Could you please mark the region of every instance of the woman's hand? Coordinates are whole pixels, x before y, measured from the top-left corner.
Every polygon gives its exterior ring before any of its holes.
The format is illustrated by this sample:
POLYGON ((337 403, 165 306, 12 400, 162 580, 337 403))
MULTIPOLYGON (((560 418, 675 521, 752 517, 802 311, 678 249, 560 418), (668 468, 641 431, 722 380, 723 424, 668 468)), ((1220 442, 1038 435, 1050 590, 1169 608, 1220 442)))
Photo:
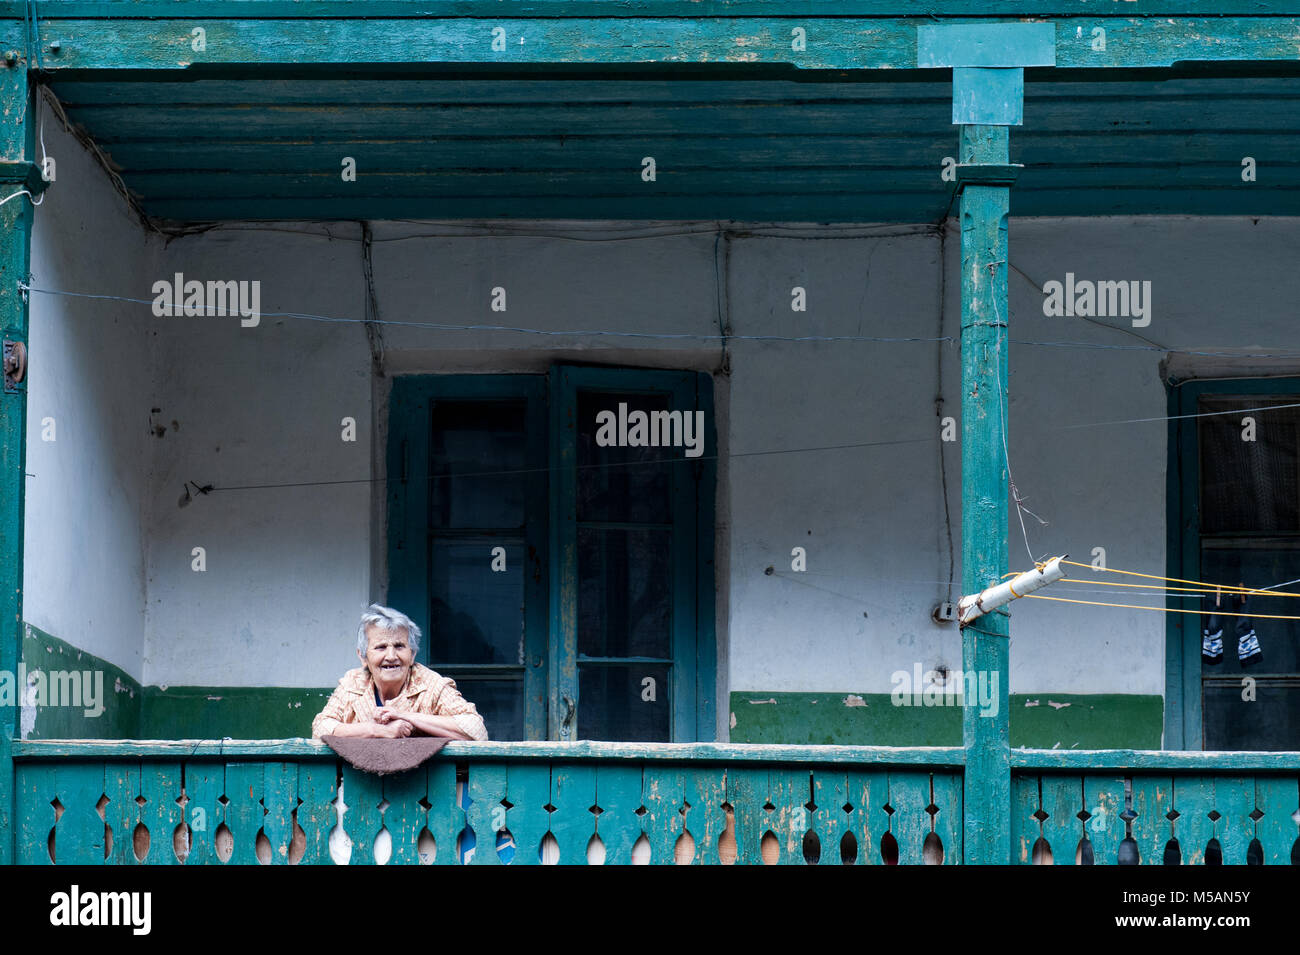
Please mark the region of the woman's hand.
POLYGON ((380 738, 402 738, 409 737, 413 730, 412 724, 406 720, 389 713, 388 720, 381 722, 377 721, 372 723, 375 737, 380 738))

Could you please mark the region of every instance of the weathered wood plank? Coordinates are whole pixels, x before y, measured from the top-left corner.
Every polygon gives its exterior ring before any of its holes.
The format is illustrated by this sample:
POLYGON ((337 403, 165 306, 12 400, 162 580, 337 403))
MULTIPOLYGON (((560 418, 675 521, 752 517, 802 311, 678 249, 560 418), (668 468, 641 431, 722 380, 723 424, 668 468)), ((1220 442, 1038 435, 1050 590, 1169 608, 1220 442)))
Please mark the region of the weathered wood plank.
POLYGON ((1039 777, 1035 775, 1013 774, 1011 781, 1011 820, 1012 862, 1018 864, 1032 864, 1033 847, 1043 833, 1038 819, 1033 816, 1040 809, 1039 777))
POLYGON ((1173 779, 1168 776, 1132 776, 1132 791, 1133 809, 1137 816, 1132 822, 1131 830, 1138 849, 1140 865, 1163 865, 1164 848, 1170 838, 1171 830, 1170 822, 1166 817, 1173 804, 1173 779))
POLYGON ((176 828, 185 820, 179 801, 182 788, 182 771, 180 762, 145 761, 140 765, 140 795, 146 800, 139 808, 139 819, 149 833, 149 850, 143 862, 150 865, 178 865, 174 842, 176 828))
MULTIPOLYGON (((108 799, 105 809, 105 821, 111 829, 111 846, 107 863, 118 865, 135 865, 137 861, 134 851, 133 837, 136 827, 141 821, 140 808, 136 801, 141 794, 141 764, 137 762, 122 762, 114 761, 104 764, 103 790, 108 799)), ((224 779, 224 767, 215 767, 220 774, 224 779)))
POLYGON ((849 817, 849 823, 858 844, 858 861, 867 864, 879 865, 883 863, 881 852, 881 841, 884 834, 889 828, 889 814, 883 810, 889 799, 889 782, 887 773, 852 771, 846 772, 846 786, 848 803, 853 807, 849 817))
MULTIPOLYGON (((198 762, 185 765, 184 788, 187 801, 185 807, 185 819, 189 829, 190 843, 185 865, 207 865, 220 863, 215 840, 215 834, 224 817, 224 810, 219 801, 225 789, 225 766, 210 762, 198 762)), ((312 830, 307 830, 309 842, 312 830)), ((109 764, 110 778, 113 766, 109 764)), ((307 767, 302 767, 300 771, 306 771, 307 767)))
MULTIPOLYGON (((52 803, 57 796, 56 766, 31 766, 22 768, 17 775, 14 812, 17 823, 16 860, 21 865, 53 865, 49 852, 48 842, 51 831, 56 829, 56 811, 52 803)), ((56 837, 55 854, 58 851, 56 837)))
POLYGON ((257 834, 262 827, 264 812, 261 802, 264 784, 264 769, 260 763, 234 762, 226 766, 224 794, 228 801, 225 807, 223 819, 233 838, 233 848, 228 864, 249 865, 259 864, 256 853, 257 834))
MULTIPOLYGON (((719 841, 727 826, 727 813, 722 807, 727 799, 727 774, 722 766, 705 764, 692 772, 683 772, 681 796, 686 810, 679 822, 674 819, 674 831, 679 839, 688 830, 695 846, 693 864, 720 865, 719 841)), ((676 853, 676 839, 672 849, 676 853)), ((647 767, 646 772, 650 773, 651 767, 647 767)))
POLYGON ((1117 864, 1119 845, 1125 836, 1125 825, 1120 816, 1125 807, 1123 778, 1115 776, 1100 776, 1088 775, 1083 778, 1085 806, 1091 815, 1086 824, 1086 833, 1093 846, 1095 866, 1111 866, 1117 864))
MULTIPOLYGON (((820 865, 842 865, 841 843, 846 833, 851 831, 851 815, 842 808, 850 799, 846 775, 843 770, 828 766, 815 768, 813 773, 812 800, 816 808, 809 816, 809 828, 816 832, 821 848, 820 865)), ((854 862, 862 850, 859 845, 854 862)))
MULTIPOLYGON (((686 824, 680 812, 683 802, 688 800, 684 789, 700 775, 700 769, 681 769, 652 765, 644 767, 642 782, 642 800, 647 813, 639 820, 650 844, 652 865, 672 864, 676 842, 686 824)), ((723 770, 710 767, 720 777, 723 770)), ((697 858, 701 848, 698 844, 699 836, 694 836, 697 840, 697 858)))
POLYGON ((559 846, 559 865, 587 864, 587 846, 595 832, 595 815, 589 811, 595 802, 595 766, 566 762, 552 765, 551 803, 556 809, 551 818, 551 832, 559 846))
POLYGON ((767 825, 776 838, 778 853, 777 865, 804 865, 803 838, 809 827, 809 813, 806 806, 811 797, 811 784, 810 773, 807 768, 795 769, 773 766, 768 773, 768 798, 774 807, 767 815, 767 825))
MULTIPOLYGON (((677 762, 750 763, 810 762, 908 766, 913 765, 961 767, 965 761, 962 747, 815 746, 788 744, 635 743, 596 741, 555 742, 549 741, 498 741, 472 742, 452 740, 440 753, 448 761, 479 761, 498 762, 509 759, 572 760, 619 758, 677 762)), ((337 756, 324 743, 303 739, 243 741, 179 740, 172 741, 82 740, 14 741, 14 760, 69 757, 99 759, 117 757, 139 759, 147 758, 226 759, 317 757, 324 761, 337 761, 337 756)), ((1300 753, 1296 753, 1296 767, 1300 769, 1300 753)), ((1285 763, 1274 768, 1290 769, 1285 763)))
MULTIPOLYGON (((772 17, 509 18, 291 19, 204 19, 205 49, 193 50, 193 19, 59 19, 57 52, 42 44, 39 66, 55 73, 70 69, 184 69, 196 64, 276 64, 353 63, 360 49, 369 63, 588 63, 592 64, 701 63, 787 64, 802 69, 913 69, 916 65, 916 21, 900 17, 816 17, 803 14, 797 20, 810 38, 804 49, 793 49, 790 20, 772 17), (493 29, 504 30, 501 48, 493 49, 493 29)), ((1178 61, 1293 60, 1299 17, 1110 17, 1066 18, 1057 22, 1056 66, 1089 68, 1169 66, 1178 61), (1106 30, 1106 49, 1092 50, 1093 29, 1106 30)), ((49 17, 42 16, 46 37, 50 34, 49 17)))
POLYGON ((501 802, 507 797, 507 764, 480 764, 470 767, 468 785, 470 803, 466 813, 467 822, 476 839, 471 865, 502 865, 496 846, 499 823, 504 823, 507 814, 501 802))
POLYGON ((382 778, 383 799, 389 804, 383 814, 383 823, 390 836, 392 852, 388 865, 414 865, 420 862, 418 847, 419 835, 426 825, 426 811, 421 804, 427 793, 428 772, 422 766, 415 769, 382 778))
POLYGON ((960 774, 935 772, 932 776, 933 800, 939 811, 934 818, 934 832, 938 834, 942 844, 944 865, 961 865, 964 860, 964 850, 962 825, 963 815, 963 780, 960 774))
POLYGON ((1207 817, 1215 808, 1214 784, 1212 778, 1200 776, 1176 776, 1173 781, 1174 791, 1174 808, 1179 813, 1174 829, 1178 839, 1182 865, 1204 865, 1206 846, 1216 832, 1216 825, 1207 817))
POLYGON ((343 819, 344 828, 352 844, 349 865, 376 865, 374 849, 376 839, 383 825, 383 819, 379 807, 384 798, 382 780, 374 774, 359 771, 345 763, 342 768, 342 781, 343 797, 346 808, 343 819))
POLYGON ((1250 814, 1255 810, 1255 787, 1253 778, 1242 776, 1217 776, 1214 780, 1215 809, 1223 816, 1218 823, 1219 838, 1223 853, 1222 859, 1223 865, 1245 865, 1247 861, 1247 848, 1254 837, 1255 823, 1250 814))
POLYGON ((1266 770, 1276 772, 1300 769, 1300 752, 1146 751, 1124 750, 1046 750, 1016 749, 1011 752, 1012 768, 1052 771, 1087 770, 1097 771, 1126 770, 1186 771, 1213 772, 1266 770))
POLYGON ((270 862, 274 865, 288 864, 290 846, 293 838, 293 813, 297 806, 298 794, 297 789, 298 775, 296 766, 290 763, 272 762, 263 765, 264 775, 262 804, 265 811, 262 823, 262 830, 270 845, 271 857, 270 862))
POLYGON ((762 850, 762 838, 768 830, 768 812, 764 809, 768 794, 768 769, 751 767, 729 767, 727 771, 727 799, 733 810, 734 835, 736 842, 736 865, 763 865, 762 850))
POLYGON ((506 814, 506 827, 515 841, 516 849, 511 865, 540 865, 542 840, 549 830, 550 816, 544 807, 549 803, 551 787, 551 768, 545 764, 526 763, 521 765, 509 765, 507 772, 507 799, 511 805, 506 814))
POLYGON ((1265 865, 1289 865, 1291 861, 1291 852, 1298 836, 1297 822, 1291 817, 1300 809, 1300 782, 1294 777, 1275 777, 1262 775, 1255 778, 1255 804, 1263 814, 1256 822, 1256 836, 1260 841, 1263 851, 1263 860, 1265 865))
POLYGON ((1086 828, 1077 815, 1084 807, 1082 778, 1075 776, 1068 776, 1057 774, 1044 774, 1041 778, 1040 805, 1047 817, 1043 822, 1043 835, 1051 849, 1053 865, 1074 865, 1079 843, 1086 828))
POLYGON ((894 810, 890 817, 890 829, 898 844, 898 865, 923 865, 923 847, 925 839, 931 830, 930 817, 926 810, 931 801, 929 773, 891 771, 888 776, 889 792, 889 804, 894 810))
MULTIPOLYGON (((642 770, 641 765, 603 764, 596 768, 596 803, 602 810, 596 820, 596 831, 605 847, 605 864, 630 864, 632 860, 632 849, 643 833, 642 816, 638 816, 636 810, 642 806, 642 770)), ((672 856, 670 848, 665 859, 655 859, 653 843, 651 849, 651 864, 671 863, 672 856)))
POLYGON ((461 833, 466 827, 466 816, 457 799, 456 766, 453 762, 437 759, 427 763, 427 800, 430 806, 427 816, 427 824, 435 844, 434 865, 459 865, 458 842, 461 833))
POLYGON ((337 824, 337 813, 333 804, 337 795, 338 765, 334 763, 301 762, 298 766, 297 796, 301 801, 297 813, 297 824, 303 831, 305 838, 304 852, 300 865, 330 865, 332 861, 329 851, 329 835, 337 824))

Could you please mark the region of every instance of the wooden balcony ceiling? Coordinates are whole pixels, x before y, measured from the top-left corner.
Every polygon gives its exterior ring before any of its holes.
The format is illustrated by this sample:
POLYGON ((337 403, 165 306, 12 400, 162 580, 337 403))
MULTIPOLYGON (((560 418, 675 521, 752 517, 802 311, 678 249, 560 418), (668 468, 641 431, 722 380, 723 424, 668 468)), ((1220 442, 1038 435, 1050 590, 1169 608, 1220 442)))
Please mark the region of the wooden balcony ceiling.
MULTIPOLYGON (((633 71, 555 66, 510 72, 436 69, 244 68, 54 73, 52 87, 71 119, 103 150, 148 214, 167 220, 506 218, 888 222, 938 221, 952 209, 953 184, 940 177, 944 158, 956 155, 949 73, 941 70, 810 71, 729 64, 716 67, 658 65, 633 71), (356 181, 341 176, 346 156, 356 160, 356 181), (645 157, 655 160, 655 181, 642 179, 645 157)), ((1026 166, 1012 194, 1012 215, 1300 215, 1300 70, 1294 62, 1136 70, 1027 69, 1024 126, 1012 128, 1012 159, 1026 166), (1242 181, 1243 158, 1255 159, 1256 181, 1242 181)))

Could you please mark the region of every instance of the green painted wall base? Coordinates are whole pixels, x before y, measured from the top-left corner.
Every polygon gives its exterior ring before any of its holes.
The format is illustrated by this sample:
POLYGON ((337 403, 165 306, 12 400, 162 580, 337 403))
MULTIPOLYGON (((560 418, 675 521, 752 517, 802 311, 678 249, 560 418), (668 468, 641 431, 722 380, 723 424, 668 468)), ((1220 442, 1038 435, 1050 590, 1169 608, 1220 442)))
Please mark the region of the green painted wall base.
MULTIPOLYGON (((894 706, 890 694, 803 693, 750 691, 730 693, 731 743, 844 744, 896 746, 962 746, 961 706, 894 706)), ((1163 723, 1163 701, 1161 696, 1114 694, 1013 694, 1010 698, 1010 743, 1012 747, 1075 749, 1160 749, 1163 723)))
POLYGON ((28 673, 38 670, 47 675, 58 672, 92 675, 82 685, 102 686, 102 693, 94 694, 104 709, 97 715, 87 714, 85 706, 45 705, 35 707, 35 722, 23 739, 275 739, 311 736, 311 720, 321 709, 334 688, 142 686, 121 668, 28 624, 24 628, 23 660, 28 673))

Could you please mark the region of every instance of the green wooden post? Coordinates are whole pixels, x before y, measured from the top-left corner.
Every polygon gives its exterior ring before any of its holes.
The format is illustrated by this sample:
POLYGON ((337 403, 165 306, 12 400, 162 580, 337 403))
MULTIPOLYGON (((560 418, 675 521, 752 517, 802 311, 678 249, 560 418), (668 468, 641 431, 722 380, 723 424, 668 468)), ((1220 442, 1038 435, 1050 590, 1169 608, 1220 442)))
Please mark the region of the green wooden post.
MULTIPOLYGON (((1007 409, 1003 403, 1007 387, 1007 218, 1009 206, 1008 131, 1006 126, 962 125, 959 149, 961 243, 962 481, 963 593, 975 593, 998 581, 1007 566, 1008 481, 1004 448, 1007 409)), ((978 618, 963 629, 963 670, 997 683, 998 707, 990 716, 968 696, 963 711, 963 740, 967 751, 964 808, 964 845, 968 864, 1009 864, 1011 850, 1008 691, 1009 617, 1000 610, 978 618)))
MULTIPOLYGON (((28 324, 26 294, 18 286, 28 281, 32 211, 30 197, 20 195, 0 206, 0 335, 3 339, 6 367, 0 399, 0 671, 17 676, 22 644, 23 524, 26 424, 26 380, 12 384, 7 365, 14 343, 26 348, 28 324)), ((40 192, 40 176, 31 161, 33 146, 31 117, 34 105, 23 55, 0 62, 0 200, 25 188, 34 193, 40 192)), ((17 723, 17 699, 0 701, 0 731, 6 743, 0 747, 0 865, 12 863, 15 857, 14 794, 14 767, 8 743, 14 736, 17 723)), ((15 33, 21 25, 14 25, 0 33, 0 46, 9 51, 23 48, 15 33)))

